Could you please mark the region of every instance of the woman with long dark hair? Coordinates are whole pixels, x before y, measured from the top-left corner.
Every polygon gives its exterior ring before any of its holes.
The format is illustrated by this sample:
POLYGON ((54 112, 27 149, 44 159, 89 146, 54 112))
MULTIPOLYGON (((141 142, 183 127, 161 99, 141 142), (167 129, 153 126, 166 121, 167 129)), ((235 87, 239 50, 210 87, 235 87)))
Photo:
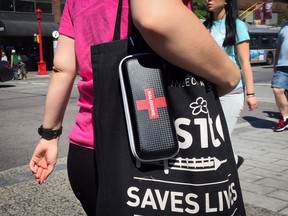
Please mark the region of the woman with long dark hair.
MULTIPOLYGON (((246 102, 250 111, 257 107, 257 101, 254 90, 253 81, 253 74, 250 62, 249 43, 250 39, 246 24, 237 18, 238 14, 233 0, 206 0, 208 12, 210 12, 210 16, 204 23, 211 34, 216 41, 223 49, 237 66, 242 69, 242 73, 244 80, 241 79, 236 88, 228 94, 220 98, 222 106, 226 119, 230 135, 231 135, 239 117, 244 105, 244 91, 246 94, 246 102)), ((243 158, 235 156, 236 163, 240 166, 243 162, 243 158)))

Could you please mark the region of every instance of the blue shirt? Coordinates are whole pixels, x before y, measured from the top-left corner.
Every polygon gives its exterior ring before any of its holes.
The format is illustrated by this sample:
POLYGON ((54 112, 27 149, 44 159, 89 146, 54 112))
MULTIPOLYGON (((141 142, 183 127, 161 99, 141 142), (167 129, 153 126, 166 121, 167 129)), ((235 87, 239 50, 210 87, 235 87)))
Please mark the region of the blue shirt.
MULTIPOLYGON (((222 48, 233 62, 238 65, 239 68, 241 68, 235 47, 236 46, 228 46, 224 47, 223 44, 226 35, 226 31, 225 22, 226 18, 222 18, 224 19, 213 21, 213 24, 210 30, 210 32, 212 36, 216 41, 218 45, 222 48)), ((236 39, 236 43, 235 45, 245 41, 249 41, 250 39, 247 26, 244 22, 238 19, 236 21, 236 36, 235 41, 236 39)), ((235 89, 241 88, 243 87, 243 83, 242 78, 235 89)))
POLYGON ((280 46, 279 56, 278 57, 278 61, 276 67, 287 66, 288 66, 288 22, 287 22, 282 26, 277 38, 276 43, 277 46, 280 46))

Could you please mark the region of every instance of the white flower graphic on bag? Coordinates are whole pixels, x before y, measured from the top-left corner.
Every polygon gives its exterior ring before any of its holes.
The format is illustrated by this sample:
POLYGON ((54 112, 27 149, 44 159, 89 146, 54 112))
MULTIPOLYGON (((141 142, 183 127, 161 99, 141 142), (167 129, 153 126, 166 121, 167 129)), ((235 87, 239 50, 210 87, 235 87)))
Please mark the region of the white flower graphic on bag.
POLYGON ((208 112, 207 103, 206 99, 205 101, 202 97, 198 97, 196 101, 191 103, 189 107, 192 109, 192 113, 193 115, 197 115, 201 113, 201 112, 207 114, 208 112))

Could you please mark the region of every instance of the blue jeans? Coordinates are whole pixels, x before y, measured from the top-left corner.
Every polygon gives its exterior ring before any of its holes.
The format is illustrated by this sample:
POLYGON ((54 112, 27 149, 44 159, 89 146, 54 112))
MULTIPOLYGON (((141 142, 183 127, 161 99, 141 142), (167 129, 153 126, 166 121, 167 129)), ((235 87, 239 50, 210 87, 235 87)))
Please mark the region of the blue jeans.
POLYGON ((288 67, 276 67, 275 73, 274 74, 272 78, 271 87, 274 88, 280 88, 288 90, 288 67))

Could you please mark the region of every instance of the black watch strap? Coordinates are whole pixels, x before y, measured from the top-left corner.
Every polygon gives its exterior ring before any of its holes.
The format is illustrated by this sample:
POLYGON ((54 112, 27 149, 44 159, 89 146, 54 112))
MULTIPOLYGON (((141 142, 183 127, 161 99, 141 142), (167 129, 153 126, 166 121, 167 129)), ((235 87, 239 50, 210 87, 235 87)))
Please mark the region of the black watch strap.
POLYGON ((38 133, 42 138, 46 139, 50 140, 48 139, 53 139, 59 137, 62 133, 62 127, 63 129, 62 125, 61 128, 57 130, 50 129, 46 129, 42 127, 44 126, 42 124, 38 129, 38 133))

